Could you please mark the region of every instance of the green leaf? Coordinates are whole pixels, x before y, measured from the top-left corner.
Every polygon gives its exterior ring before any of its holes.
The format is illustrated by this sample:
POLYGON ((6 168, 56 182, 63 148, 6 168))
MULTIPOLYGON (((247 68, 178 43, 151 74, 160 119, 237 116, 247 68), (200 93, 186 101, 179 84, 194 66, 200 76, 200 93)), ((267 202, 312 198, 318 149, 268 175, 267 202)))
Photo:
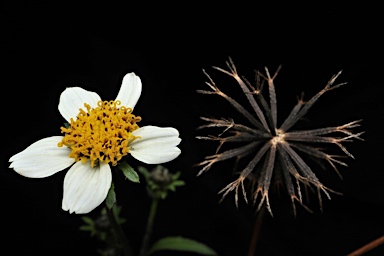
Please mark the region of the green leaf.
POLYGON ((90 226, 88 226, 82 225, 84 226, 80 226, 79 229, 83 231, 90 231, 94 230, 94 228, 90 226))
POLYGON ((191 239, 180 237, 166 237, 157 241, 151 248, 149 252, 149 254, 151 254, 157 251, 164 250, 180 251, 189 252, 193 252, 204 255, 208 255, 212 256, 217 255, 217 253, 209 247, 205 245, 204 244, 191 239))
POLYGON ((111 209, 113 207, 116 202, 116 194, 114 190, 114 184, 112 183, 106 198, 106 207, 107 205, 108 209, 111 209))
POLYGON ((139 176, 135 170, 127 163, 125 162, 121 162, 118 166, 119 169, 123 171, 123 173, 127 179, 128 178, 131 181, 137 183, 139 183, 139 176))
POLYGON ((172 180, 176 180, 180 177, 181 173, 182 172, 175 172, 177 173, 173 174, 172 178, 174 179, 172 180))
POLYGON ((176 180, 172 182, 172 185, 175 186, 181 186, 185 185, 185 182, 181 180, 176 180))
POLYGON ((160 191, 160 197, 161 199, 165 199, 167 196, 167 192, 166 191, 162 191, 161 193, 160 191))
POLYGON ((80 218, 84 221, 84 222, 88 224, 93 225, 94 223, 93 219, 87 216, 84 216, 80 218))
POLYGON ((126 221, 126 219, 122 218, 121 216, 120 218, 120 213, 122 208, 121 206, 117 206, 116 203, 113 207, 113 213, 116 220, 116 221, 119 225, 125 223, 126 221))
POLYGON ((138 166, 138 170, 144 177, 145 175, 146 180, 149 176, 149 172, 146 168, 142 166, 138 166))

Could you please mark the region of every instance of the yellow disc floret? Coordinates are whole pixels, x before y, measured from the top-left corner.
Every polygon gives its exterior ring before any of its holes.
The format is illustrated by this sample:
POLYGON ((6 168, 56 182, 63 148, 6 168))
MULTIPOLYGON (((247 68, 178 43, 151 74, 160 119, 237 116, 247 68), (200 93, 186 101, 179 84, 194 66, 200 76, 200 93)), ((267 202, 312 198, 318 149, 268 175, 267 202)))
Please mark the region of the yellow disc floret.
POLYGON ((77 161, 81 161, 84 163, 89 159, 92 167, 102 162, 107 164, 111 163, 114 167, 120 159, 129 153, 129 144, 138 137, 133 135, 132 132, 140 127, 136 123, 141 121, 141 117, 132 114, 132 109, 123 106, 117 107, 122 103, 118 101, 99 101, 97 108, 91 108, 89 104, 84 104, 87 111, 80 109, 80 113, 77 116, 76 121, 71 118, 69 128, 61 127, 62 133, 65 133, 63 140, 57 145, 62 148, 63 144, 72 150, 69 156, 77 161))

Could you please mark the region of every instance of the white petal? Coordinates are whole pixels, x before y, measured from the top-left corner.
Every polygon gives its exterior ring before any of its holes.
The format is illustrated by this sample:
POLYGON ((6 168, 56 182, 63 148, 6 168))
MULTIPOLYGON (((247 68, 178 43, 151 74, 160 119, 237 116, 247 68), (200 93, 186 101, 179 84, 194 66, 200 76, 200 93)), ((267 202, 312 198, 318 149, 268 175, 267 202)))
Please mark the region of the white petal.
POLYGON ((66 175, 64 181, 64 192, 62 204, 62 209, 71 213, 84 214, 88 213, 93 210, 105 200, 111 185, 112 177, 110 166, 102 163, 96 167, 91 168, 89 161, 85 164, 79 161, 72 166, 66 175))
POLYGON ((179 133, 176 129, 172 128, 162 128, 154 126, 145 126, 136 130, 132 134, 140 137, 130 144, 131 147, 130 152, 133 157, 145 163, 150 164, 157 164, 164 163, 170 161, 174 159, 181 153, 180 149, 176 147, 180 142, 179 133))
POLYGON ((55 136, 42 139, 32 144, 24 150, 16 154, 9 159, 11 163, 9 167, 14 169, 18 173, 24 176, 34 178, 41 178, 50 176, 68 167, 74 163, 74 159, 69 157, 70 149, 64 146, 62 147, 58 147, 58 143, 62 140, 63 136, 55 136))
POLYGON ((58 108, 62 116, 70 123, 70 118, 75 118, 79 113, 79 109, 82 108, 85 110, 84 103, 88 104, 92 107, 96 107, 98 102, 102 99, 100 97, 97 93, 88 91, 79 87, 73 87, 67 88, 61 94, 58 108))
POLYGON ((142 84, 140 78, 137 76, 132 72, 125 75, 123 79, 121 87, 118 94, 116 98, 116 100, 120 100, 122 104, 121 105, 132 109, 133 110, 141 94, 142 88, 142 84))

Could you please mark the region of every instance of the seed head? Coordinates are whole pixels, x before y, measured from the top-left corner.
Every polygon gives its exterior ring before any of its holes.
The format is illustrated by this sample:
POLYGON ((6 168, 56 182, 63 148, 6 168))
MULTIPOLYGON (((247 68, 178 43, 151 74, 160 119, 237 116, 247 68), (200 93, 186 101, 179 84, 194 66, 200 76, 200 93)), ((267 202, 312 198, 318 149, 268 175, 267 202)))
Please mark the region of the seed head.
POLYGON ((303 156, 328 162, 340 177, 341 177, 336 165, 348 166, 345 162, 337 159, 344 156, 354 158, 352 154, 347 150, 343 144, 354 139, 363 140, 359 137, 363 132, 355 133, 350 129, 360 127, 360 120, 353 121, 343 125, 331 127, 307 130, 292 130, 295 124, 304 117, 317 100, 325 93, 339 87, 346 83, 334 84, 341 71, 332 77, 322 90, 306 101, 301 97, 281 125, 277 124, 277 101, 274 81, 281 67, 271 76, 267 67, 264 74, 256 70, 256 84, 252 85, 248 80, 239 76, 231 58, 227 63, 228 70, 217 67, 212 67, 234 78, 240 87, 252 109, 253 113, 249 112, 246 107, 220 90, 208 74, 203 70, 208 79, 206 83, 212 90, 198 90, 199 94, 218 95, 230 103, 249 123, 248 125, 236 123, 233 119, 220 119, 201 117, 206 123, 198 128, 222 128, 223 132, 216 136, 197 136, 198 139, 218 141, 219 145, 214 155, 207 156, 202 162, 198 163, 201 168, 198 176, 209 170, 215 163, 233 158, 241 159, 249 155, 253 156, 242 171, 236 180, 229 184, 220 191, 223 195, 222 199, 231 191, 235 190, 235 202, 237 207, 238 201, 239 186, 246 202, 248 202, 248 197, 244 183, 247 181, 253 203, 258 202, 258 211, 264 203, 272 216, 268 193, 271 183, 277 183, 276 176, 281 179, 291 199, 294 213, 296 215, 295 202, 299 202, 303 207, 309 210, 303 203, 301 191, 301 186, 315 188, 319 199, 320 209, 322 209, 321 192, 330 200, 330 192, 340 194, 323 185, 316 176, 313 170, 305 161, 303 156), (331 155, 318 148, 318 144, 329 144, 337 146, 343 153, 343 155, 331 155), (221 152, 222 144, 235 142, 238 146, 221 152), (264 98, 262 90, 265 83, 268 89, 268 99, 264 98))

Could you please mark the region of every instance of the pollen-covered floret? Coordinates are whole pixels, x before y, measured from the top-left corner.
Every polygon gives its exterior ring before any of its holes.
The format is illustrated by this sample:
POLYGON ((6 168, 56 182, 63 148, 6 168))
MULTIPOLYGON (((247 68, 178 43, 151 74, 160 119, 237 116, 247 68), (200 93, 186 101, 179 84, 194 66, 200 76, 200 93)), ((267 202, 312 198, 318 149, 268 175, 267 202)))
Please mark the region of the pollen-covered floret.
POLYGON ((97 108, 91 108, 89 104, 84 104, 87 111, 81 109, 75 120, 72 117, 69 127, 61 127, 61 130, 65 135, 62 141, 57 145, 61 147, 64 145, 70 148, 71 152, 69 156, 75 159, 75 161, 81 161, 84 163, 89 159, 92 167, 101 162, 108 164, 111 163, 114 167, 122 157, 128 154, 129 150, 129 143, 136 139, 131 133, 140 127, 136 124, 142 119, 132 114, 132 109, 123 106, 117 107, 122 103, 119 101, 99 101, 97 108))

